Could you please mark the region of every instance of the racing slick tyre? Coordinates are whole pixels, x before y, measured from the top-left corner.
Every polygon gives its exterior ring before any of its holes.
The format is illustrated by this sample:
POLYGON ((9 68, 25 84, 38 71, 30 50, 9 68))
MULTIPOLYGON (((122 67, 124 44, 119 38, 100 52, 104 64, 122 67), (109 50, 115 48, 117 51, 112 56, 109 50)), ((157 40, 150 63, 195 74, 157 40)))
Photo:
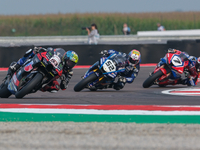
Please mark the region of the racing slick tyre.
POLYGON ((8 85, 8 84, 6 81, 4 84, 3 82, 0 86, 0 97, 3 98, 8 98, 11 94, 11 92, 7 89, 8 85))
POLYGON ((157 72, 153 74, 144 81, 143 86, 144 88, 148 88, 148 87, 152 86, 155 80, 163 75, 163 72, 161 70, 157 71, 157 72))
POLYGON ((168 85, 157 85, 160 87, 166 87, 168 85))
POLYGON ((27 94, 31 92, 34 87, 36 87, 37 84, 40 83, 43 77, 42 74, 38 73, 22 88, 22 89, 15 93, 15 97, 18 98, 22 98, 27 94))
POLYGON ((84 89, 88 83, 89 83, 97 79, 98 78, 95 73, 92 74, 82 80, 77 84, 75 85, 74 90, 76 92, 78 92, 84 89))

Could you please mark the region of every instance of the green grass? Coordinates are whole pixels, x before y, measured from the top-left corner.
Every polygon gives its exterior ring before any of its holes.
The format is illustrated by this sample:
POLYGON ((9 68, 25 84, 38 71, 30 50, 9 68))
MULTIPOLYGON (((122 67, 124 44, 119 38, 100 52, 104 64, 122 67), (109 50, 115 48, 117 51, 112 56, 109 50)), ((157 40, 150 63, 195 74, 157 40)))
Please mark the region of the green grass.
POLYGON ((166 30, 193 29, 200 29, 200 12, 169 12, 167 13, 95 13, 91 14, 87 13, 83 14, 58 14, 36 15, 28 15, 20 16, 16 15, 12 16, 0 16, 0 36, 42 36, 65 35, 86 35, 86 31, 81 30, 81 27, 88 26, 93 23, 97 24, 100 35, 118 35, 122 34, 123 23, 127 23, 132 30, 132 34, 136 34, 138 30, 139 31, 146 31, 157 30, 157 24, 158 22, 165 26, 166 30), (16 32, 12 32, 12 28, 16 30, 16 32))

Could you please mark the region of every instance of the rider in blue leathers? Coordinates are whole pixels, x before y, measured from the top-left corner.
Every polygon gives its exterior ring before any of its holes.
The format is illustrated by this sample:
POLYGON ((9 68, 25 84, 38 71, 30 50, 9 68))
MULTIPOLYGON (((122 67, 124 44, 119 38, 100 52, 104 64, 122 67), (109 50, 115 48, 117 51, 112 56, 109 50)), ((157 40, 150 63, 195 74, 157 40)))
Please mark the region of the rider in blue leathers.
MULTIPOLYGON (((119 90, 123 88, 124 87, 126 83, 132 83, 138 74, 140 69, 141 55, 139 51, 134 49, 135 50, 130 51, 128 55, 125 53, 119 52, 112 49, 108 50, 104 50, 99 53, 106 57, 110 56, 110 55, 115 53, 116 54, 120 54, 120 53, 126 58, 127 62, 126 61, 125 71, 121 73, 120 72, 120 76, 117 82, 117 83, 110 84, 108 88, 114 88, 115 90, 119 90)), ((86 74, 98 66, 99 62, 97 62, 92 66, 91 66, 89 70, 86 73, 86 74)))

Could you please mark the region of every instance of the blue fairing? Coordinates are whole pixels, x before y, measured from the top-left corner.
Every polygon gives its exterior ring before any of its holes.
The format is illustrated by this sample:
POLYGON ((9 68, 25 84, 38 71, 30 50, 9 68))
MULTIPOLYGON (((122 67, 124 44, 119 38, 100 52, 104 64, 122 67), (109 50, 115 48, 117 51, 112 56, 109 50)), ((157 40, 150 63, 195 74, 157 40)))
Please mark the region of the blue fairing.
POLYGON ((162 60, 161 61, 166 64, 167 64, 167 61, 165 57, 160 59, 162 60))
POLYGON ((175 79, 177 79, 181 77, 181 75, 177 74, 175 71, 171 70, 172 72, 172 77, 170 78, 175 79))
POLYGON ((12 79, 11 79, 8 85, 8 90, 13 94, 15 94, 17 90, 16 87, 13 82, 12 79))
MULTIPOLYGON (((90 75, 94 73, 98 76, 99 76, 99 73, 94 71, 96 67, 94 66, 98 66, 99 68, 102 72, 101 76, 103 74, 105 78, 103 80, 101 79, 102 82, 101 83, 105 84, 109 84, 113 83, 115 79, 120 72, 124 72, 125 70, 125 66, 126 62, 124 57, 120 54, 119 54, 114 53, 107 57, 104 57, 100 58, 99 64, 97 63, 94 64, 86 73, 84 77, 85 78, 90 75), (103 66, 108 59, 112 61, 116 68, 115 68, 116 70, 114 71, 106 72, 103 67, 103 66)), ((103 86, 99 84, 100 85, 96 84, 100 81, 99 78, 97 80, 91 83, 90 82, 90 86, 94 86, 92 85, 99 86, 103 86)))

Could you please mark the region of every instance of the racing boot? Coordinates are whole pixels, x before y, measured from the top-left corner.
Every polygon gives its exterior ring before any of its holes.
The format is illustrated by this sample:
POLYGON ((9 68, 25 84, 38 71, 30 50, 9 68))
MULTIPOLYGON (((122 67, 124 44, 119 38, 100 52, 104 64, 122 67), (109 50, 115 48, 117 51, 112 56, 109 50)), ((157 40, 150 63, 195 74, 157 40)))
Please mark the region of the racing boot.
POLYGON ((125 86, 126 82, 126 78, 124 77, 119 77, 118 81, 116 84, 115 82, 113 88, 116 90, 120 90, 121 89, 125 86))
POLYGON ((56 93, 60 88, 59 83, 55 80, 53 81, 47 85, 40 89, 40 91, 45 92, 47 91, 51 93, 56 93))

